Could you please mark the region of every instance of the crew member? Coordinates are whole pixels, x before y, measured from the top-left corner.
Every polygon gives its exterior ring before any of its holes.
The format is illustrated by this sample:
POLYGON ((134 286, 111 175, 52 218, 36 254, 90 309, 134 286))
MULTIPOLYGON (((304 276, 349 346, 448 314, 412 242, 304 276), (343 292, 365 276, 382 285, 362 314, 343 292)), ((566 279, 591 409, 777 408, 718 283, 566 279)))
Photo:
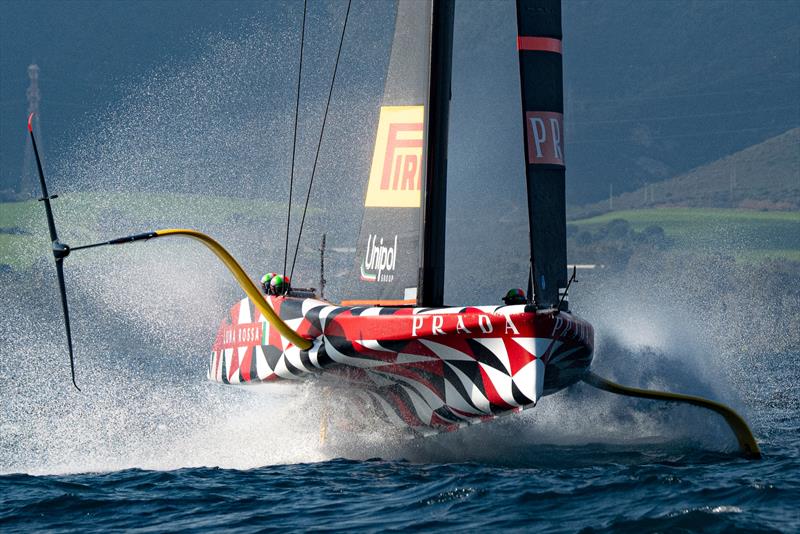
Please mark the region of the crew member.
POLYGON ((525 292, 520 288, 516 288, 514 289, 510 289, 503 298, 503 302, 507 305, 520 304, 525 304, 526 302, 525 292))
POLYGON ((270 283, 270 294, 275 295, 283 295, 289 292, 290 288, 290 279, 288 276, 276 275, 271 278, 270 283))
POLYGON ((265 295, 268 295, 270 291, 270 282, 277 274, 270 272, 261 277, 261 286, 263 291, 265 295))

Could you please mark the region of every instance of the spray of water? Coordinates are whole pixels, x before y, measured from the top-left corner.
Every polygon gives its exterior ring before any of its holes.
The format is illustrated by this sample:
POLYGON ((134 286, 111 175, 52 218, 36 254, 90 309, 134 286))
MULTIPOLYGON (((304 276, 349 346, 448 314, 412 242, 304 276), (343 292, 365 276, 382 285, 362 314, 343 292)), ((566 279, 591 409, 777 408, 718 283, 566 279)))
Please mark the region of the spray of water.
MULTIPOLYGON (((6 273, 1 301, 0 472, 44 473, 119 469, 129 467, 166 469, 189 465, 218 465, 239 467, 324 459, 318 446, 319 418, 307 387, 258 390, 225 388, 208 383, 205 376, 210 344, 231 303, 240 297, 235 283, 209 252, 191 242, 166 241, 73 254, 67 261, 67 285, 71 304, 78 379, 84 393, 71 390, 67 381, 66 348, 51 260, 42 259, 24 273, 6 273)), ((163 227, 195 227, 216 236, 256 275, 281 265, 293 110, 293 88, 285 83, 297 67, 295 12, 285 12, 267 24, 252 24, 237 37, 213 36, 196 43, 200 56, 186 64, 170 64, 130 86, 130 95, 111 110, 98 110, 97 129, 84 132, 69 154, 48 168, 52 189, 63 193, 54 209, 64 242, 75 244, 163 227)), ((345 179, 332 188, 326 171, 316 177, 331 206, 358 205, 362 187, 347 187, 352 176, 341 169, 369 157, 364 141, 370 107, 354 104, 379 98, 381 61, 370 61, 383 53, 386 37, 376 39, 362 19, 371 17, 369 5, 354 20, 348 53, 359 50, 358 58, 342 68, 342 84, 356 89, 335 91, 330 137, 319 159, 345 179)), ((297 189, 305 190, 321 121, 319 108, 327 91, 333 59, 322 52, 340 31, 340 6, 320 5, 309 12, 311 43, 301 109, 297 189)), ((312 248, 331 215, 318 209, 310 213, 306 233, 312 248)), ((360 212, 344 209, 344 227, 359 225, 360 212)), ((48 250, 44 224, 31 239, 44 252, 48 250)), ((337 229, 327 229, 329 243, 337 245, 337 229)))

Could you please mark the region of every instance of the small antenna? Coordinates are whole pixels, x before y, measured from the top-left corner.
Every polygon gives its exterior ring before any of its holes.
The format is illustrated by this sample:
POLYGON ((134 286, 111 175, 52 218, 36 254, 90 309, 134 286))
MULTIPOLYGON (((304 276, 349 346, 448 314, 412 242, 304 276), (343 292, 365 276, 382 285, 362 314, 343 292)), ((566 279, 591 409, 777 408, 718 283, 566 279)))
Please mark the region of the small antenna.
POLYGON ((324 293, 326 281, 324 274, 324 270, 325 266, 324 262, 324 258, 326 246, 326 235, 327 234, 323 233, 320 249, 320 278, 319 282, 320 288, 320 298, 324 298, 324 293))
POLYGON ((571 285, 573 281, 577 282, 576 278, 577 266, 573 264, 573 271, 571 276, 566 287, 557 307, 556 308, 557 312, 561 310, 561 307, 567 296, 571 285))

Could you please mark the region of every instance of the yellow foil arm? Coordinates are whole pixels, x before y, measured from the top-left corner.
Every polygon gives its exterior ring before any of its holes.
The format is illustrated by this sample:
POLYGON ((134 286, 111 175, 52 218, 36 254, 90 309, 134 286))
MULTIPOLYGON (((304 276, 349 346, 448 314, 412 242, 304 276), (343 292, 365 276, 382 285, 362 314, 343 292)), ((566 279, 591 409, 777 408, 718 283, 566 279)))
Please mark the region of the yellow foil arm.
POLYGON ((646 390, 624 386, 614 383, 589 371, 582 379, 588 384, 599 389, 622 395, 640 398, 684 403, 712 410, 723 417, 737 438, 740 448, 746 457, 754 459, 761 459, 761 453, 750 429, 742 417, 732 409, 720 403, 695 396, 667 392, 646 390))
POLYGON ((188 229, 164 229, 155 232, 155 237, 163 237, 176 235, 188 237, 200 242, 210 249, 225 265, 235 278, 240 286, 272 326, 278 330, 282 336, 301 349, 306 350, 312 346, 312 342, 301 336, 280 318, 266 300, 260 290, 252 281, 232 255, 216 241, 207 235, 197 231, 188 229))

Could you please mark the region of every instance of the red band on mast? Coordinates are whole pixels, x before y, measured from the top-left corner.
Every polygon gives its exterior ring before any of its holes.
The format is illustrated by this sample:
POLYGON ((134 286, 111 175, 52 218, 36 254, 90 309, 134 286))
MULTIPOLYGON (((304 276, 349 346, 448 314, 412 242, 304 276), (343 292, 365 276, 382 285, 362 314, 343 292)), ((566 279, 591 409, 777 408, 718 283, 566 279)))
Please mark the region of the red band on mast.
POLYGON ((28 131, 32 133, 32 119, 34 115, 34 113, 30 113, 28 120, 27 127, 28 127, 28 131))
POLYGON ((518 50, 533 51, 541 51, 562 54, 562 44, 561 40, 552 38, 542 37, 518 36, 517 45, 518 50))

